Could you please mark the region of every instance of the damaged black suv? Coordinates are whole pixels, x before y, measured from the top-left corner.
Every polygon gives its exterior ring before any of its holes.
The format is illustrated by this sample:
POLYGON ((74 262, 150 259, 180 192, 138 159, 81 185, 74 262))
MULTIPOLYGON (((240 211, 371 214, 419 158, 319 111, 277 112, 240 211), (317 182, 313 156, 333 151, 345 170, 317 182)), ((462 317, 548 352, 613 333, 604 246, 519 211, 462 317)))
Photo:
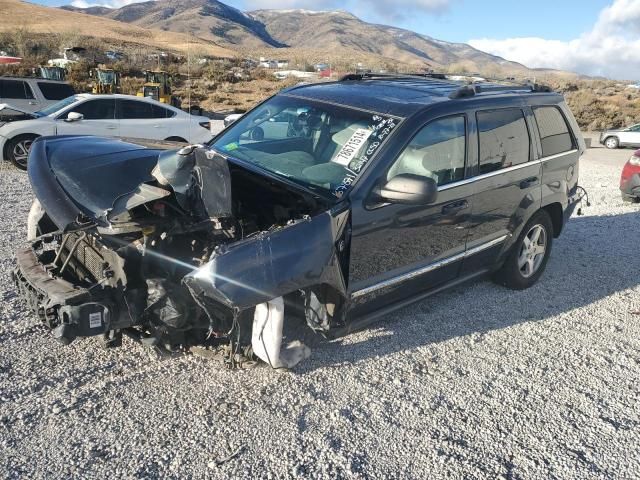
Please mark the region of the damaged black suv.
POLYGON ((338 82, 292 87, 262 103, 218 135, 210 144, 169 151, 128 141, 90 137, 52 137, 38 139, 32 146, 28 171, 36 199, 29 216, 30 248, 18 252, 14 280, 27 303, 58 339, 68 344, 77 337, 101 335, 107 345, 118 345, 123 332, 148 344, 179 351, 198 345, 223 349, 231 365, 255 356, 275 367, 290 367, 309 353, 303 345, 282 346, 283 323, 303 321, 317 333, 344 334, 411 302, 488 272, 506 287, 521 289, 531 286, 543 274, 553 243, 579 201, 578 161, 586 146, 562 96, 535 85, 465 84, 438 77, 404 75, 384 76, 351 75, 338 82))

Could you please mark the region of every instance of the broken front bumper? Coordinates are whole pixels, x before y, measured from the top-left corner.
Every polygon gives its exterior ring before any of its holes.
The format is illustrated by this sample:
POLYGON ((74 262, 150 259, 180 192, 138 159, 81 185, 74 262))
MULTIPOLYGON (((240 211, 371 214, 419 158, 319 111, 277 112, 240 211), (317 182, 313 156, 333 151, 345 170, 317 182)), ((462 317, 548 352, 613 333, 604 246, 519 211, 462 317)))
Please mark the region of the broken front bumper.
POLYGON ((69 343, 79 336, 92 336, 105 333, 110 330, 110 325, 114 307, 102 298, 94 298, 89 290, 75 285, 63 279, 54 277, 38 259, 33 249, 29 248, 17 252, 16 257, 17 265, 12 274, 12 278, 29 309, 33 311, 43 323, 51 329, 55 338, 65 344, 69 343))

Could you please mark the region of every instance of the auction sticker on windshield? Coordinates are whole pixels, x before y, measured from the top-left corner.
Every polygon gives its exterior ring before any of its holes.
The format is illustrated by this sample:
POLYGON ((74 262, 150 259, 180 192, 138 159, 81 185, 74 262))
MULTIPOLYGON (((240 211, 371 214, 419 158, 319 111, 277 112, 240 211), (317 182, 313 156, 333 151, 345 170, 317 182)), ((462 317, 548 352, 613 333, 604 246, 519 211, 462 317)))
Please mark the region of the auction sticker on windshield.
POLYGON ((338 153, 331 161, 347 167, 374 131, 363 128, 357 128, 351 138, 347 141, 338 153))

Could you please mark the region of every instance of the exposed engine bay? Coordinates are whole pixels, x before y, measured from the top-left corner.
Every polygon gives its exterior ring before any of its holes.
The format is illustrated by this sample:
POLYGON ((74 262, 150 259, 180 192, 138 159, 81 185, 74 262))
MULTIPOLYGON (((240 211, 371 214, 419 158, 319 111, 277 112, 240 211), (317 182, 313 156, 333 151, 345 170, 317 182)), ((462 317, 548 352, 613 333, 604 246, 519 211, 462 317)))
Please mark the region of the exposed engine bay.
MULTIPOLYGON (((45 193, 34 205, 28 218, 32 247, 17 253, 18 267, 13 275, 16 283, 38 317, 51 329, 55 337, 67 345, 78 337, 101 335, 106 346, 118 346, 124 333, 146 344, 167 351, 183 351, 198 345, 213 348, 222 346, 230 367, 257 356, 275 368, 286 367, 308 355, 304 349, 289 350, 290 358, 279 357, 282 328, 283 299, 299 306, 301 315, 314 330, 326 331, 337 318, 339 296, 334 293, 345 289, 343 269, 347 262, 332 246, 347 235, 347 214, 332 218, 326 213, 329 206, 321 197, 301 192, 234 164, 209 149, 190 147, 181 150, 158 153, 156 164, 136 188, 117 193, 107 202, 85 200, 72 223, 63 224, 61 212, 41 206, 45 193), (297 242, 307 241, 316 258, 300 260, 305 251, 297 242), (316 241, 330 245, 325 253, 316 247, 316 241), (284 269, 295 257, 299 268, 284 269)), ((57 178, 64 185, 61 172, 57 178)))

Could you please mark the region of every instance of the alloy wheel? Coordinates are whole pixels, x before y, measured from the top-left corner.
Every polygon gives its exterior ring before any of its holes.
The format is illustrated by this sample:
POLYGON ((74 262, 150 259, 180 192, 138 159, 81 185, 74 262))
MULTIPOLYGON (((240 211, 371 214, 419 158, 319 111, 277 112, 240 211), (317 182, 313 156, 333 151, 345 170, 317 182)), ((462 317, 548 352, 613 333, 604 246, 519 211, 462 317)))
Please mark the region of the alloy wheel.
POLYGON ((13 157, 16 163, 26 169, 28 157, 31 146, 33 142, 33 139, 26 139, 20 141, 16 143, 13 149, 13 157))
POLYGON ((528 278, 534 275, 540 268, 544 259, 547 247, 547 233, 545 228, 539 224, 532 227, 523 239, 518 258, 518 265, 520 272, 524 278, 528 278))

